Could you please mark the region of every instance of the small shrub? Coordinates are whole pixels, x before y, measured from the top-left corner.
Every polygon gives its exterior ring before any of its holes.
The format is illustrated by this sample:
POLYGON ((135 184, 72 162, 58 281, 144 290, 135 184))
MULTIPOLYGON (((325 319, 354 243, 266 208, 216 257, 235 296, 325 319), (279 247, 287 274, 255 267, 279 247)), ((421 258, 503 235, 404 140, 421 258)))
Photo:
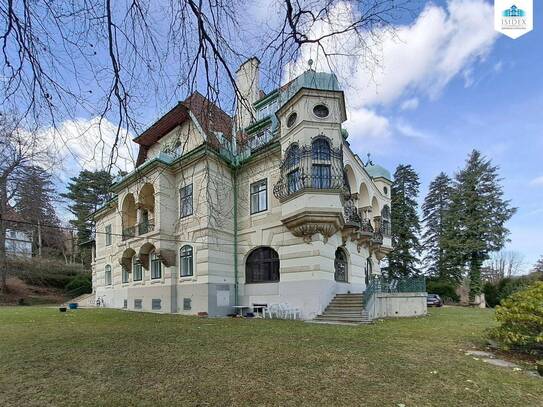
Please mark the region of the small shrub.
POLYGON ((507 350, 509 349, 518 350, 535 354, 543 354, 543 282, 537 282, 526 289, 516 292, 509 297, 502 300, 501 305, 496 307, 496 318, 500 325, 489 332, 489 336, 498 341, 501 347, 507 350))
POLYGON ((70 296, 75 297, 83 294, 92 292, 92 278, 90 272, 85 274, 79 274, 74 277, 66 284, 65 289, 70 296))
POLYGON ((434 280, 427 280, 427 293, 437 294, 445 301, 459 302, 459 297, 456 292, 454 284, 444 281, 434 280))
POLYGON ((510 277, 501 279, 498 283, 494 283, 488 282, 484 284, 483 291, 485 294, 485 298, 488 306, 493 307, 499 305, 501 301, 516 292, 524 289, 537 280, 529 276, 521 276, 517 277, 510 277))
POLYGON ((488 306, 493 308, 497 305, 498 305, 500 301, 500 297, 497 285, 489 282, 486 282, 483 287, 483 291, 485 295, 485 299, 488 306))

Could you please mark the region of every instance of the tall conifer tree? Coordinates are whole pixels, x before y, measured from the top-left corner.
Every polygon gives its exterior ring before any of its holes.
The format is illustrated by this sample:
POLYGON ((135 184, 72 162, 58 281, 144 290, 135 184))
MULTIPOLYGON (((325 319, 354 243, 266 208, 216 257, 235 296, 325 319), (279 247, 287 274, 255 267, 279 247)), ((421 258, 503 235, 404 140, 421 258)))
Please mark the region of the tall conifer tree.
POLYGON ((423 247, 425 251, 425 255, 423 262, 426 267, 429 274, 442 280, 454 281, 456 279, 448 266, 447 257, 443 240, 446 217, 450 209, 453 189, 451 178, 442 171, 430 184, 428 193, 422 207, 425 230, 423 236, 423 247))
POLYGON ((419 272, 417 265, 421 251, 421 247, 419 239, 420 235, 420 224, 418 214, 418 208, 417 199, 420 184, 418 175, 410 165, 399 165, 394 174, 394 180, 391 190, 391 208, 392 240, 393 250, 388 257, 389 263, 387 270, 390 277, 405 277, 418 274, 419 272))
POLYGON ((470 291, 470 299, 481 293, 481 266, 488 257, 489 253, 501 250, 505 245, 509 231, 504 224, 515 214, 516 208, 511 207, 510 201, 504 199, 503 187, 500 185, 501 179, 498 174, 498 167, 493 165, 490 160, 482 156, 479 151, 473 149, 466 162, 465 168, 456 175, 456 181, 452 199, 450 214, 447 218, 445 232, 445 245, 458 269, 469 268, 470 291))

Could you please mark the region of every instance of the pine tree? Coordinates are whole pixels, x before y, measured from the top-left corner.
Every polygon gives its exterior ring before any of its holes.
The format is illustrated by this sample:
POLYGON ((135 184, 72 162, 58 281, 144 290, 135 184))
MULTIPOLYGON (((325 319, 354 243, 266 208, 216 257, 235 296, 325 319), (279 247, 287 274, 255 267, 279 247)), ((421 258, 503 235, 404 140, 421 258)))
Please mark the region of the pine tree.
POLYGON ((451 205, 451 198, 453 190, 452 179, 442 171, 430 184, 428 193, 422 206, 425 229, 423 236, 423 247, 425 251, 425 256, 423 262, 426 266, 428 274, 441 280, 445 280, 457 282, 457 278, 448 266, 447 257, 443 241, 444 237, 444 230, 446 218, 451 205))
POLYGON ((533 272, 540 273, 542 273, 543 275, 543 257, 541 257, 535 264, 533 268, 533 272))
POLYGON ((516 208, 511 207, 510 201, 504 200, 501 179, 498 174, 498 167, 493 165, 490 160, 482 156, 479 151, 474 150, 467 159, 465 168, 456 175, 456 180, 452 198, 450 213, 446 221, 445 234, 445 246, 450 254, 450 261, 455 264, 458 270, 462 270, 467 264, 469 268, 470 292, 470 300, 474 300, 475 296, 481 293, 481 266, 488 257, 489 253, 501 250, 506 243, 509 232, 504 224, 516 213, 516 208))
POLYGON ((63 197, 69 199, 72 203, 67 207, 76 218, 69 221, 77 230, 77 238, 80 243, 88 240, 91 236, 92 222, 88 217, 106 201, 109 193, 113 178, 107 171, 94 171, 83 170, 77 177, 73 177, 67 187, 68 192, 60 195, 63 197))
POLYGON ((56 227, 61 224, 57 216, 54 203, 57 198, 56 192, 51 178, 51 174, 42 168, 37 166, 32 166, 25 170, 18 183, 15 199, 16 201, 15 208, 24 220, 29 223, 26 228, 31 231, 34 238, 34 246, 37 247, 37 254, 41 256, 42 252, 42 247, 50 247, 58 246, 60 232, 56 227))
POLYGON ((393 250, 388 257, 389 263, 387 270, 389 277, 406 277, 418 274, 417 264, 419 260, 418 257, 421 251, 421 246, 419 241, 420 231, 420 224, 418 216, 418 209, 417 198, 419 191, 420 182, 417 174, 410 165, 399 165, 394 174, 394 181, 391 188, 391 206, 392 240, 393 250))

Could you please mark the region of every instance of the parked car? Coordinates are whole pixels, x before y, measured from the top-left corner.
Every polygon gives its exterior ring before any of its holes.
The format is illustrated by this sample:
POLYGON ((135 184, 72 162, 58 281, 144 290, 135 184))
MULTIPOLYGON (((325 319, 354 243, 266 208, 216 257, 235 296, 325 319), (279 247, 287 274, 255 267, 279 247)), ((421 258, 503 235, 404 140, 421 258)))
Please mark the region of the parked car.
POLYGON ((443 301, 438 294, 428 294, 427 299, 427 305, 428 307, 432 306, 441 307, 443 306, 443 301))

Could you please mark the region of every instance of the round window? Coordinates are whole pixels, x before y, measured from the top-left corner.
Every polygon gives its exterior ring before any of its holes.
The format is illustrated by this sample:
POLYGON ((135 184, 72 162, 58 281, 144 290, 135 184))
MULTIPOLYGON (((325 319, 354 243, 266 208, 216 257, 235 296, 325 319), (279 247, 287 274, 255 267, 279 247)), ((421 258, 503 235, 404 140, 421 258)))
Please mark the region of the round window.
POLYGON ((328 116, 329 115, 329 111, 328 107, 323 104, 318 104, 313 108, 313 112, 316 116, 320 118, 324 118, 328 116))
POLYGON ((385 186, 383 189, 384 194, 387 195, 388 195, 388 188, 385 186))
POLYGON ((297 119, 297 113, 294 112, 289 115, 287 121, 287 126, 288 128, 292 127, 295 123, 297 119))

